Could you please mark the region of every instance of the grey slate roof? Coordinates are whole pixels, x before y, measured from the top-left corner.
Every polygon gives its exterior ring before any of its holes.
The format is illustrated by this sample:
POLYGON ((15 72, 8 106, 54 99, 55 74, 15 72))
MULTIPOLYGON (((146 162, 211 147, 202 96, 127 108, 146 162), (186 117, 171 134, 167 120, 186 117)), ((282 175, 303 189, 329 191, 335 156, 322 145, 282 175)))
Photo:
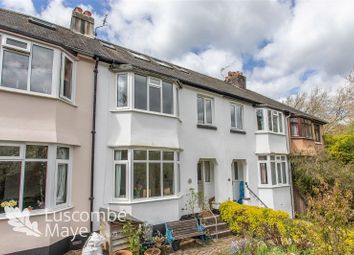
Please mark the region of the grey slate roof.
MULTIPOLYGON (((34 24, 28 20, 32 17, 26 15, 0 8, 0 29, 9 31, 40 40, 62 47, 74 53, 80 53, 94 57, 98 57, 105 62, 111 62, 131 64, 136 67, 149 71, 163 74, 177 79, 185 84, 197 87, 218 93, 224 95, 247 101, 255 105, 265 105, 280 110, 289 112, 295 115, 315 120, 321 123, 325 123, 325 121, 297 110, 291 107, 247 89, 239 88, 228 84, 221 80, 187 69, 188 74, 175 68, 170 68, 162 66, 152 61, 147 61, 136 58, 130 54, 128 49, 117 45, 111 44, 115 49, 103 46, 102 41, 85 36, 74 32, 67 28, 53 24, 56 29, 52 29, 34 24)), ((152 57, 138 53, 150 59, 152 57)))

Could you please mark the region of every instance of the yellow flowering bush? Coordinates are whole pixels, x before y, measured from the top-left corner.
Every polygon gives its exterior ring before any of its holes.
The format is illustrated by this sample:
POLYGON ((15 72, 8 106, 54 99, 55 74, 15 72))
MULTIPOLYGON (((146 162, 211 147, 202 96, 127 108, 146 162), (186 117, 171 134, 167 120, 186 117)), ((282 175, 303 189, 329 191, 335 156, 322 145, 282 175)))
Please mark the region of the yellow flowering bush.
POLYGON ((17 201, 13 200, 9 200, 11 201, 3 201, 0 205, 2 208, 7 207, 13 207, 17 206, 17 201))
POLYGON ((230 230, 234 233, 244 235, 249 235, 252 237, 266 241, 270 241, 276 245, 287 246, 294 245, 306 249, 312 244, 308 240, 308 235, 311 231, 311 224, 305 222, 300 220, 292 220, 287 212, 273 210, 268 208, 264 208, 253 206, 243 205, 230 201, 226 201, 220 205, 220 211, 221 219, 228 223, 230 230))

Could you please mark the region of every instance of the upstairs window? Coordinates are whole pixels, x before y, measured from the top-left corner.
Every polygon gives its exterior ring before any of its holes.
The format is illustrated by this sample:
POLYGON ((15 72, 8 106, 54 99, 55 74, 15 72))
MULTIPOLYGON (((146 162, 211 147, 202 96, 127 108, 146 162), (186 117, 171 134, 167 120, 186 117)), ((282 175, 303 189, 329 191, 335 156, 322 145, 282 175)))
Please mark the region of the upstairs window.
POLYGON ((118 75, 117 86, 117 107, 127 107, 128 103, 128 75, 126 74, 120 74, 122 75, 118 75))
POLYGON ((16 89, 51 95, 52 93, 52 80, 53 68, 54 50, 24 41, 8 37, 5 37, 1 40, 3 41, 2 54, 1 86, 16 89))
POLYGON ((264 130, 264 112, 263 114, 264 110, 262 109, 258 109, 256 110, 257 126, 257 130, 264 130))
POLYGON ((315 137, 315 141, 320 143, 321 141, 321 130, 320 125, 316 124, 314 124, 314 131, 315 137))
POLYGON ((243 106, 239 104, 231 104, 230 108, 231 114, 231 127, 233 128, 242 130, 243 128, 243 106))
POLYGON ((60 96, 71 101, 72 101, 73 97, 73 61, 68 58, 68 57, 64 55, 63 58, 62 82, 61 87, 60 96))
POLYGON ((197 98, 197 102, 198 120, 198 124, 211 125, 212 125, 213 121, 212 111, 213 112, 212 106, 213 102, 211 98, 200 96, 198 96, 197 98))
POLYGON ((147 77, 135 74, 134 77, 134 108, 138 109, 167 114, 174 114, 174 92, 172 84, 153 77, 147 77))
POLYGON ((268 130, 276 133, 282 133, 284 132, 283 127, 283 115, 281 112, 270 110, 267 111, 268 119, 268 130))
POLYGON ((298 118, 291 118, 290 121, 290 126, 291 136, 294 137, 302 137, 310 139, 313 139, 312 124, 312 123, 310 120, 298 118))

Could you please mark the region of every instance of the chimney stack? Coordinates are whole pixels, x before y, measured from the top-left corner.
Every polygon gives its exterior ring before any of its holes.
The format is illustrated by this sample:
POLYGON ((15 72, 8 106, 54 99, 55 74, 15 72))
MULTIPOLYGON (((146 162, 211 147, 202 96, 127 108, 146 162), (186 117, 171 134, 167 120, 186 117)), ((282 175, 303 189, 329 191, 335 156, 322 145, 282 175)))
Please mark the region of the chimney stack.
POLYGON ((83 11, 83 9, 79 7, 75 7, 72 13, 70 28, 74 32, 82 34, 89 37, 94 37, 94 19, 91 12, 87 10, 83 11))
POLYGON ((226 76, 224 81, 230 84, 231 85, 241 88, 246 89, 246 78, 243 74, 242 72, 238 71, 233 71, 235 72, 229 71, 228 74, 228 76, 226 76))

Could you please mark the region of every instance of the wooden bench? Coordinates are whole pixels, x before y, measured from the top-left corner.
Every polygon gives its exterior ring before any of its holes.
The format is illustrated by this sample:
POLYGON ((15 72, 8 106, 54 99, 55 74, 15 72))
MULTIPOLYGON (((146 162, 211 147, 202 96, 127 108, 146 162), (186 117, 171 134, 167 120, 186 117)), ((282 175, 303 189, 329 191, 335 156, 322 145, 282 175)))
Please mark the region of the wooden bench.
POLYGON ((195 219, 176 221, 165 223, 166 233, 166 242, 171 245, 174 251, 178 250, 180 245, 180 241, 186 239, 196 237, 204 236, 205 235, 204 226, 197 220, 199 219, 193 218, 195 219))

